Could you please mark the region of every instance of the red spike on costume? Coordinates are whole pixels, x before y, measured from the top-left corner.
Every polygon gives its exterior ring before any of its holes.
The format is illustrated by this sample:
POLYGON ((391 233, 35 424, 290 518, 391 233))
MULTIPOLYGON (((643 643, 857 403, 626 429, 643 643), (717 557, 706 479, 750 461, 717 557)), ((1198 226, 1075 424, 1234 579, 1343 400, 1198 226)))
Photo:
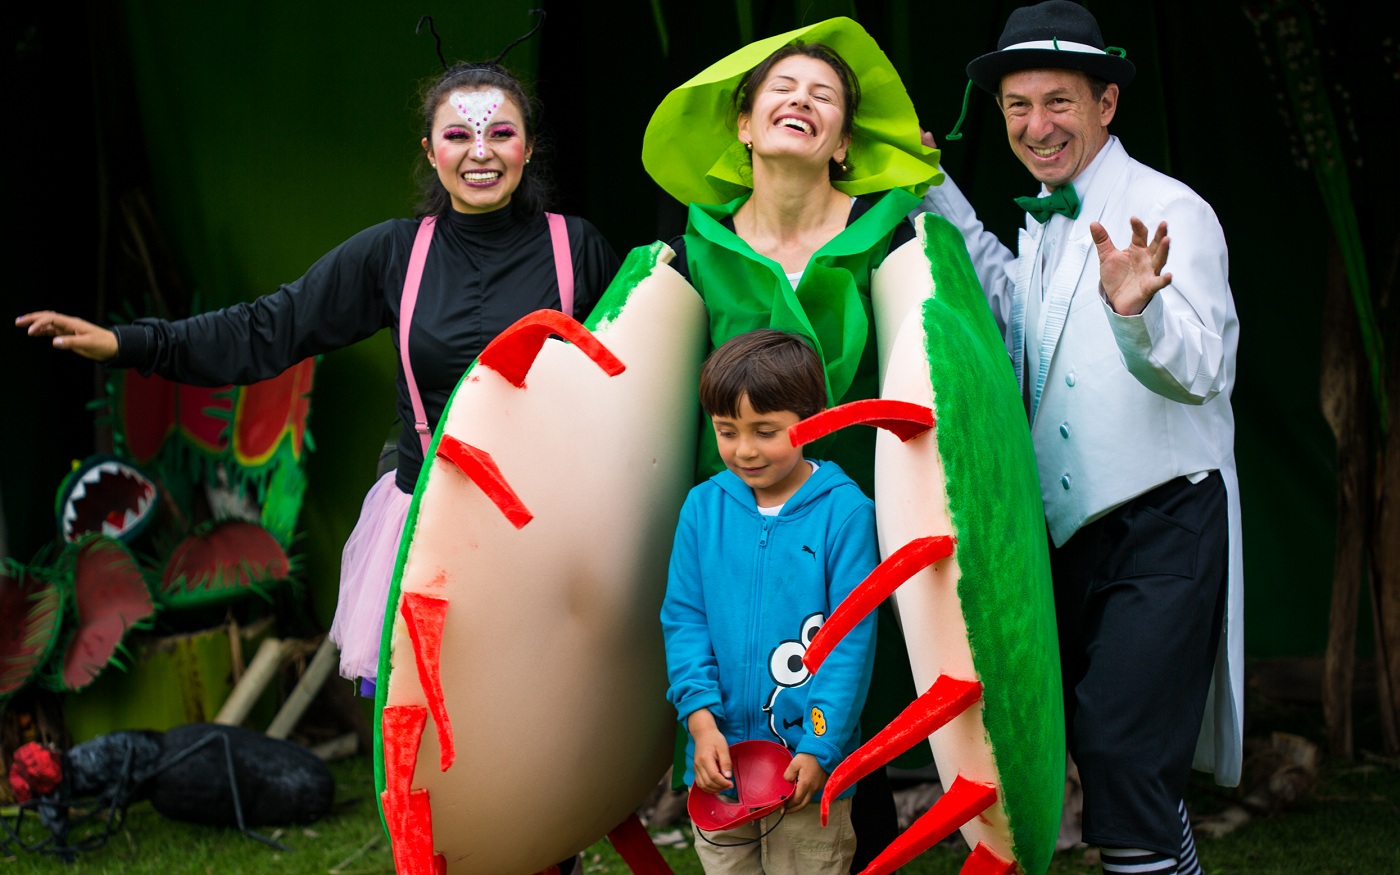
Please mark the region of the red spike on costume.
POLYGON ((1016 870, 1016 862, 1006 860, 982 843, 980 841, 965 861, 960 871, 960 875, 1012 875, 1016 870))
POLYGON ((815 672, 838 643, 863 619, 908 579, 926 567, 951 555, 956 545, 956 539, 951 536, 930 536, 911 541, 885 559, 844 599, 820 629, 803 657, 803 662, 811 672, 815 672))
POLYGON ((442 856, 433 852, 432 812, 428 790, 418 789, 410 792, 403 807, 391 808, 389 800, 385 799, 386 820, 390 825, 390 831, 396 875, 435 875, 439 871, 445 871, 445 859, 440 870, 438 861, 442 856))
POLYGON ((672 875, 673 871, 656 848, 650 836, 634 812, 608 834, 608 838, 619 855, 628 866, 633 875, 672 875))
POLYGON ((887 875, 905 864, 995 803, 998 793, 993 785, 969 781, 958 775, 944 795, 922 816, 873 860, 859 875, 887 875))
POLYGON ((830 802, 859 780, 908 750, 975 703, 982 696, 982 684, 977 681, 958 680, 942 674, 928 689, 887 726, 845 759, 834 769, 823 790, 822 823, 826 825, 830 802))
POLYGON ((422 734, 427 718, 427 709, 421 706, 390 706, 384 708, 382 714, 382 739, 386 794, 398 798, 406 798, 410 790, 422 734))
POLYGON ((480 363, 493 369, 514 386, 523 388, 526 375, 550 334, 557 334, 576 346, 610 376, 615 376, 625 371, 625 365, 586 328, 568 315, 556 310, 538 310, 523 317, 503 331, 485 347, 478 357, 480 363))
POLYGON ((440 770, 445 772, 455 760, 455 748, 450 719, 445 706, 441 680, 440 657, 443 632, 448 602, 444 598, 411 592, 405 594, 401 602, 400 611, 407 625, 420 680, 437 732, 440 751, 440 770))
POLYGON ((820 412, 790 427, 789 438, 794 447, 799 447, 851 425, 864 424, 886 429, 906 442, 934 427, 935 421, 932 409, 922 405, 890 399, 864 399, 843 404, 820 412))
POLYGON ((463 442, 448 434, 443 434, 437 447, 436 454, 454 464, 470 479, 475 483, 517 529, 522 528, 533 519, 533 515, 510 486, 489 454, 463 442))
POLYGON ((421 737, 427 718, 427 709, 421 706, 391 706, 383 708, 381 733, 385 774, 385 789, 381 796, 386 822, 393 846, 396 871, 401 875, 434 875, 431 809, 427 790, 411 790, 421 737))

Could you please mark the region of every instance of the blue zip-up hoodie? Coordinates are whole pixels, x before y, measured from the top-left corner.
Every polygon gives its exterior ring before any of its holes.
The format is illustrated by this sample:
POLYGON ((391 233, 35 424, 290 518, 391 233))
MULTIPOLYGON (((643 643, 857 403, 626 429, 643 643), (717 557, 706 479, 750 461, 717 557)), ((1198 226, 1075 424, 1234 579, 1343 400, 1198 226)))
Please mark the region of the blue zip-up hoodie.
MULTIPOLYGON (((670 563, 667 590, 661 613, 670 683, 668 693, 682 724, 697 709, 709 708, 729 744, 756 738, 781 742, 794 754, 811 753, 828 774, 860 743, 858 719, 867 694, 873 662, 876 622, 874 611, 859 624, 812 675, 800 660, 820 625, 879 562, 873 503, 835 463, 823 462, 774 517, 759 514, 752 490, 735 474, 726 470, 693 488, 681 511, 670 563)), ((688 742, 685 784, 693 783, 694 738, 688 742)))

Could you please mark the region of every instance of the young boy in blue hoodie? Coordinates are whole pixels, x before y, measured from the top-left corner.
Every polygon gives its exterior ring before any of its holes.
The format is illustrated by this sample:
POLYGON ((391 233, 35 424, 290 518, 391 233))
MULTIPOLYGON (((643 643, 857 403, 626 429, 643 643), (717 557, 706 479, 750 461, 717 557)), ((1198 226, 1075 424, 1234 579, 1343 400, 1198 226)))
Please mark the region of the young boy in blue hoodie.
POLYGON ((809 460, 788 440, 788 427, 825 408, 826 392, 823 368, 815 351, 796 335, 765 329, 741 334, 713 351, 700 374, 700 400, 713 425, 720 455, 727 469, 692 489, 682 509, 671 556, 667 590, 661 614, 670 682, 668 694, 689 734, 687 783, 716 794, 734 787, 729 745, 754 738, 779 742, 795 755, 784 777, 797 784, 786 810, 722 833, 704 833, 695 846, 707 873, 777 873, 846 875, 856 848, 850 821, 851 788, 831 805, 829 827, 821 828, 817 800, 832 769, 859 744, 858 720, 869 686, 876 630, 873 612, 832 652, 816 675, 808 672, 801 659, 817 630, 838 604, 879 562, 873 503, 835 463, 809 460))

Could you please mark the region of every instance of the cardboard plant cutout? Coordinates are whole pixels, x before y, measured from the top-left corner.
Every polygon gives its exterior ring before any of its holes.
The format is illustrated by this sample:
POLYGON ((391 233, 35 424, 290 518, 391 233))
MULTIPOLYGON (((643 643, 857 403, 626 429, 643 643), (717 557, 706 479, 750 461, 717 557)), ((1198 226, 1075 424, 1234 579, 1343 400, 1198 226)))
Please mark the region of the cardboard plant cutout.
POLYGON ((138 537, 156 515, 158 491, 154 482, 133 465, 111 456, 98 455, 90 457, 77 465, 59 487, 55 510, 60 536, 69 543, 77 542, 90 533, 102 534, 129 543, 138 537))
POLYGON ((273 378, 245 386, 201 387, 175 383, 156 376, 145 377, 130 369, 114 373, 108 385, 117 455, 151 474, 185 513, 200 499, 223 507, 239 503, 215 496, 197 499, 200 491, 219 490, 244 499, 248 512, 286 548, 291 544, 305 489, 304 454, 315 446, 307 427, 315 361, 308 358, 273 378))
POLYGON ((5 620, 0 626, 0 709, 8 698, 23 688, 36 674, 48 658, 58 639, 63 615, 63 592, 49 580, 35 575, 16 565, 0 568, 0 614, 5 620))
POLYGON ((105 667, 117 658, 122 640, 131 628, 149 627, 148 620, 156 611, 140 568, 131 553, 117 540, 101 535, 91 535, 66 548, 57 566, 62 572, 58 585, 71 591, 65 636, 55 651, 56 660, 50 664, 41 680, 44 686, 59 691, 78 691, 90 684, 105 667))
POLYGON ((210 616, 185 610, 207 606, 219 610, 236 600, 259 594, 270 601, 269 590, 294 571, 288 555, 306 483, 302 465, 313 443, 306 428, 315 360, 307 359, 272 379, 241 387, 193 387, 125 370, 111 373, 106 399, 96 405, 113 427, 114 456, 94 456, 77 464, 58 490, 54 510, 60 548, 46 547, 26 569, 16 565, 6 573, 0 599, 0 701, 34 679, 55 690, 72 691, 87 687, 107 664, 120 662, 121 642, 130 629, 147 626, 156 606, 175 610, 164 616, 174 627, 198 625, 210 616), (138 542, 140 561, 123 545, 138 542), (147 577, 161 585, 148 589, 147 577))
POLYGON ((290 575, 290 560, 280 544, 267 530, 253 523, 239 520, 226 520, 203 526, 179 543, 172 552, 162 572, 159 593, 162 606, 174 608, 224 604, 251 591, 268 598, 267 589, 290 575))

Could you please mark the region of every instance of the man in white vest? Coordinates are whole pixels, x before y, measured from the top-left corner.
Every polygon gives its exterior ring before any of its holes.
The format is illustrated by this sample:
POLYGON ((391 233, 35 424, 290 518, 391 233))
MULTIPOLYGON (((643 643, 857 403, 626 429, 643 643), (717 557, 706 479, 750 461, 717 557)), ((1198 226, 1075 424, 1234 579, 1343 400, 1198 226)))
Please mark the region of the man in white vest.
POLYGON ((970 62, 968 77, 998 100, 1012 150, 1041 185, 1040 196, 1017 199, 1028 214, 1015 255, 986 230, 951 180, 929 190, 923 209, 943 215, 960 228, 1006 342, 1027 406, 1050 535, 1069 743, 1084 784, 1084 840, 1101 847, 1104 872, 1200 873, 1183 797, 1192 764, 1232 787, 1240 780, 1242 696, 1242 564, 1231 402, 1238 334, 1223 232, 1210 206, 1186 186, 1133 160, 1108 129, 1135 69, 1120 49, 1107 49, 1093 15, 1070 0, 1050 0, 1013 11, 995 50, 970 62))

